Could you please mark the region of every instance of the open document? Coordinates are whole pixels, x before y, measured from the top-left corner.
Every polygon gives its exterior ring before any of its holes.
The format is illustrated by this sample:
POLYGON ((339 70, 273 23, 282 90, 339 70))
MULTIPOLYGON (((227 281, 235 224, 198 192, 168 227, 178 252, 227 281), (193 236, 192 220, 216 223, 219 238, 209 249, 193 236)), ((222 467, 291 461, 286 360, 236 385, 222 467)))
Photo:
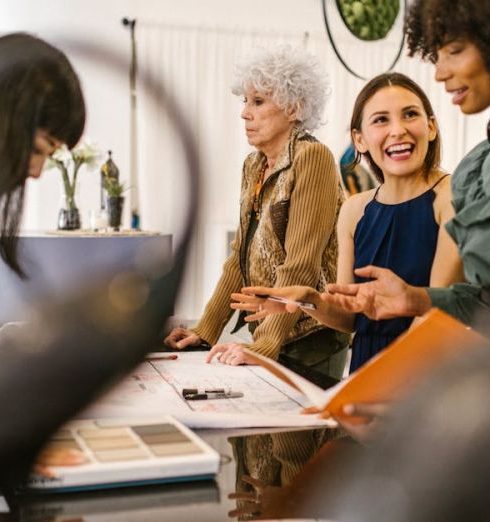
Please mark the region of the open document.
POLYGON ((328 390, 323 390, 272 360, 248 351, 249 355, 265 368, 291 386, 304 393, 319 410, 330 413, 334 417, 343 417, 343 405, 351 403, 365 403, 388 402, 399 399, 413 388, 417 382, 450 358, 489 343, 490 341, 450 316, 435 308, 430 311, 413 327, 399 337, 348 378, 328 390))
POLYGON ((209 364, 205 363, 206 352, 179 352, 174 360, 167 354, 153 353, 127 377, 81 414, 78 418, 117 418, 154 417, 164 414, 173 416, 189 427, 205 428, 286 427, 322 425, 336 426, 335 422, 322 420, 313 415, 301 414, 303 408, 312 404, 304 394, 260 366, 228 366, 215 361, 209 364), (222 390, 243 396, 228 398, 212 398, 201 400, 185 400, 183 393, 184 389, 207 390, 222 390))

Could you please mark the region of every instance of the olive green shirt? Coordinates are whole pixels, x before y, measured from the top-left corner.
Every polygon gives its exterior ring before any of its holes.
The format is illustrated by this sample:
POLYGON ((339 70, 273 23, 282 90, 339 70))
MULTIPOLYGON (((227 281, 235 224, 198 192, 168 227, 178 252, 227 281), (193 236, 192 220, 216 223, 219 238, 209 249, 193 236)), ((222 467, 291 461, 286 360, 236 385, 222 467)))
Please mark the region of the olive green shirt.
POLYGON ((449 313, 467 324, 472 324, 477 311, 482 308, 489 308, 479 299, 482 288, 490 289, 490 143, 486 139, 464 157, 452 177, 453 204, 456 213, 453 219, 446 224, 447 231, 457 244, 463 263, 466 283, 460 283, 447 288, 429 288, 428 292, 433 305, 449 313))

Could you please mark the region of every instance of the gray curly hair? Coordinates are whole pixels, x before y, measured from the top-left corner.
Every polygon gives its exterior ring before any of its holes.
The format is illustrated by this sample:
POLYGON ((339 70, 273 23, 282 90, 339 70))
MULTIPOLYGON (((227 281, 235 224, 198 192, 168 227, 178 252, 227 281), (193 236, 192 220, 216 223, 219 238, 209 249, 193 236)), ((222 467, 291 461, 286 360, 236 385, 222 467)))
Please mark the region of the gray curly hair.
POLYGON ((243 95, 248 89, 253 88, 263 94, 267 94, 282 109, 295 108, 297 112, 297 120, 303 129, 314 130, 322 124, 322 117, 326 102, 328 85, 326 77, 320 70, 319 64, 315 57, 301 48, 294 48, 288 45, 281 45, 272 49, 260 48, 255 49, 252 53, 237 63, 232 91, 236 95, 243 95))

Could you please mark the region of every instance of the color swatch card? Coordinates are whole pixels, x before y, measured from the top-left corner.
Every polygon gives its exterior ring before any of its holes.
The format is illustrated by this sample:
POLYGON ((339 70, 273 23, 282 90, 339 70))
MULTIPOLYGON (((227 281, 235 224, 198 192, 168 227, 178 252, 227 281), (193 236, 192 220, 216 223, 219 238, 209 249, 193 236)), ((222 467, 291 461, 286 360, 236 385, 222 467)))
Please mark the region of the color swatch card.
POLYGON ((165 417, 154 421, 140 419, 129 422, 115 419, 82 420, 70 422, 54 435, 46 447, 46 452, 60 458, 65 451, 76 450, 82 453, 85 459, 82 464, 67 466, 52 466, 53 478, 32 474, 28 484, 29 488, 55 491, 105 488, 211 478, 217 473, 219 464, 219 454, 209 446, 193 432, 171 417, 165 417))

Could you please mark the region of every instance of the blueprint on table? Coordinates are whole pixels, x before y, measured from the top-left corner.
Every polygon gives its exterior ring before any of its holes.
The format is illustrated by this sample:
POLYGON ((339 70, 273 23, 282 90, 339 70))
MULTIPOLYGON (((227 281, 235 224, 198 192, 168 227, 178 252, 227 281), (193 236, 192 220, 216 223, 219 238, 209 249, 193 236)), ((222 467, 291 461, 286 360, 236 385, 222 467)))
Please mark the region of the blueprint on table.
POLYGON ((228 366, 215 361, 207 365, 204 361, 207 354, 203 352, 183 352, 174 360, 148 359, 137 367, 132 373, 86 410, 78 417, 123 417, 172 415, 187 425, 196 428, 215 427, 226 428, 326 425, 326 421, 321 421, 314 416, 301 414, 301 410, 309 404, 303 394, 292 388, 260 366, 228 366), (183 399, 182 388, 214 389, 223 388, 244 393, 242 398, 188 401, 183 399))

